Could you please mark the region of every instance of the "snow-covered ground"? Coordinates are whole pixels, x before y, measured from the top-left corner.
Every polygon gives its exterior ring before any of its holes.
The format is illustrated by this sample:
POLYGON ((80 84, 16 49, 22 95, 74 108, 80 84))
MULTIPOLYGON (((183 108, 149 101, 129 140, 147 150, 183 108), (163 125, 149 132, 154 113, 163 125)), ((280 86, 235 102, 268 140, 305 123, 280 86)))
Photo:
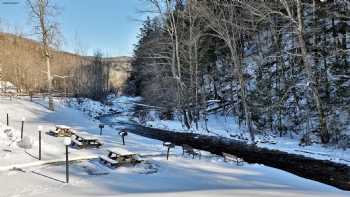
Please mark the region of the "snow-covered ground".
POLYGON ((107 103, 103 104, 100 102, 96 101, 86 98, 73 98, 68 100, 67 104, 71 107, 77 109, 84 112, 90 116, 94 118, 98 117, 102 115, 111 114, 116 114, 116 112, 119 116, 123 116, 131 115, 131 113, 130 113, 134 107, 135 103, 140 102, 142 98, 138 97, 133 97, 121 96, 119 97, 114 95, 110 95, 107 99, 107 103))
MULTIPOLYGON (((294 138, 286 137, 256 135, 257 146, 271 149, 275 149, 291 153, 304 155, 310 157, 325 160, 330 160, 338 163, 342 163, 350 166, 350 149, 345 150, 343 149, 337 148, 334 146, 327 146, 315 143, 309 146, 300 146, 299 144, 300 140, 298 136, 294 136, 294 138)), ((163 120, 155 119, 146 121, 145 126, 149 127, 162 129, 179 132, 193 132, 202 134, 207 135, 212 135, 221 136, 229 138, 241 140, 245 140, 249 138, 248 133, 244 133, 239 127, 238 121, 231 117, 226 117, 218 115, 211 115, 208 117, 207 128, 205 125, 204 121, 200 122, 198 129, 192 128, 194 129, 187 130, 183 124, 179 121, 169 120, 163 120)))
POLYGON ((104 128, 103 136, 99 136, 98 123, 82 112, 66 106, 60 101, 56 101, 56 111, 52 112, 43 107, 41 99, 31 103, 26 99, 14 99, 0 98, 0 130, 0 197, 40 196, 44 197, 67 196, 198 196, 306 196, 350 196, 349 192, 341 191, 333 187, 299 177, 283 171, 260 165, 248 165, 238 166, 233 163, 224 163, 220 157, 203 152, 203 159, 192 159, 182 155, 179 147, 171 151, 172 154, 168 162, 165 157, 165 149, 160 141, 150 139, 131 134, 126 137, 126 149, 144 155, 145 162, 134 167, 121 167, 114 170, 103 166, 95 159, 91 159, 101 154, 106 154, 106 149, 113 147, 122 147, 120 138, 117 133, 122 126, 115 128, 104 128), (68 125, 76 129, 99 138, 105 145, 100 149, 92 149, 84 150, 70 149, 70 159, 90 158, 91 160, 78 161, 71 164, 70 184, 65 184, 65 164, 56 161, 64 161, 64 148, 62 139, 43 134, 43 161, 37 162, 37 125, 43 125, 46 132, 57 124, 63 124, 68 125), (20 124, 22 117, 26 117, 24 135, 33 139, 34 143, 33 148, 26 151, 17 146, 20 124), (5 133, 6 111, 10 116, 10 128, 13 133, 11 138, 5 133), (46 164, 54 161, 56 164, 46 164))
MULTIPOLYGON (((237 119, 231 116, 226 116, 215 114, 209 115, 208 118, 207 124, 202 119, 198 124, 198 130, 194 125, 191 129, 187 129, 181 121, 175 120, 160 120, 158 112, 151 111, 143 120, 142 124, 147 127, 157 128, 167 130, 179 132, 192 132, 207 135, 221 136, 238 140, 245 140, 249 139, 249 134, 239 127, 239 123, 237 119)), ((345 150, 331 146, 326 146, 315 143, 309 146, 299 146, 300 136, 294 136, 293 138, 287 137, 256 135, 257 146, 271 149, 275 149, 291 153, 303 155, 309 157, 325 160, 329 160, 340 163, 345 164, 350 166, 350 149, 345 150)), ((105 105, 99 102, 88 99, 83 99, 81 103, 78 104, 76 100, 72 100, 71 105, 75 108, 83 111, 92 117, 96 117, 104 114, 108 114, 112 112, 120 112, 120 116, 116 116, 115 119, 120 120, 120 119, 124 120, 131 119, 138 122, 142 122, 136 117, 132 117, 130 112, 135 102, 139 104, 141 100, 138 96, 137 98, 124 96, 122 97, 110 97, 109 100, 110 105, 105 105)))

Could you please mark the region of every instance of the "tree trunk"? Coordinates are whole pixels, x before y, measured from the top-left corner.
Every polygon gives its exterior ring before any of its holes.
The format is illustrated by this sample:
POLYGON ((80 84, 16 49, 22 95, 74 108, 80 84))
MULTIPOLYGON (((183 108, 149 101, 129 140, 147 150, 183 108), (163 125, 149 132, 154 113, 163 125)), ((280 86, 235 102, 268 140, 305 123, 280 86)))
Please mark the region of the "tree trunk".
POLYGON ((48 87, 48 91, 49 97, 48 106, 49 110, 54 111, 54 107, 52 93, 52 82, 51 71, 50 58, 48 54, 48 51, 47 54, 45 56, 47 68, 48 87))
POLYGON ((315 82, 312 70, 311 65, 310 57, 307 51, 303 33, 304 32, 303 17, 302 19, 303 13, 303 11, 302 6, 300 0, 298 0, 297 3, 298 25, 298 39, 300 46, 303 60, 306 70, 309 83, 311 83, 311 87, 318 112, 320 117, 319 116, 320 131, 321 139, 322 143, 328 143, 330 140, 330 136, 328 132, 327 124, 326 120, 327 118, 323 108, 322 103, 319 92, 319 90, 317 82, 315 82))
POLYGON ((240 58, 237 51, 237 47, 235 43, 234 46, 230 47, 231 53, 231 57, 234 63, 234 67, 233 69, 237 71, 233 73, 237 73, 240 86, 240 90, 241 98, 243 106, 245 120, 246 126, 250 135, 251 141, 254 142, 255 140, 255 135, 253 130, 251 126, 250 112, 248 108, 248 105, 246 95, 245 82, 243 74, 241 67, 242 61, 241 63, 240 58))

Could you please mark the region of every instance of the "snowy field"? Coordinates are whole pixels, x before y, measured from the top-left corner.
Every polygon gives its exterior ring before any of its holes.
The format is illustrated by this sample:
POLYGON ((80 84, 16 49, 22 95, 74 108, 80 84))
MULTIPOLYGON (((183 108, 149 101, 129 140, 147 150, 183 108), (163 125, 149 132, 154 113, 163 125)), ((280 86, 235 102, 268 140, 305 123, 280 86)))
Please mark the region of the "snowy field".
POLYGON ((99 136, 98 122, 83 112, 68 107, 56 100, 56 112, 50 112, 43 106, 41 99, 31 103, 26 99, 16 99, 0 98, 0 159, 0 197, 43 196, 41 197, 78 196, 195 196, 268 196, 350 196, 350 192, 341 191, 333 187, 299 177, 283 171, 259 165, 250 165, 246 163, 242 166, 238 166, 234 163, 225 163, 222 158, 205 152, 202 159, 192 159, 182 155, 179 147, 172 151, 168 162, 165 157, 165 149, 160 141, 153 140, 130 134, 126 138, 126 149, 141 154, 145 162, 136 166, 121 167, 113 170, 102 165, 95 159, 98 155, 106 154, 106 148, 117 147, 122 147, 120 138, 117 133, 123 127, 104 129, 103 136, 99 136), (46 132, 57 124, 63 124, 71 126, 75 129, 98 138, 103 142, 104 146, 100 149, 92 149, 84 150, 70 149, 70 158, 80 160, 71 164, 70 184, 65 184, 65 168, 64 163, 58 161, 64 161, 64 148, 62 139, 43 134, 43 160, 39 162, 36 158, 38 149, 37 132, 38 125, 43 125, 46 132), (26 118, 24 129, 24 136, 31 137, 34 143, 32 149, 24 150, 18 147, 16 143, 19 139, 22 116, 26 118), (12 138, 4 133, 6 120, 6 111, 10 116, 10 128, 13 133, 12 138), (79 161, 84 158, 89 160, 79 161))

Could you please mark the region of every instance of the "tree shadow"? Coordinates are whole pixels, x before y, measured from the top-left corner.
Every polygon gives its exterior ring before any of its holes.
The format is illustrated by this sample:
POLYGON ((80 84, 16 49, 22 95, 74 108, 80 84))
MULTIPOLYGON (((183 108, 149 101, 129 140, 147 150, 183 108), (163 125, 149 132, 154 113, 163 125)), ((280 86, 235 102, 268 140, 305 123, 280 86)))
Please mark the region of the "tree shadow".
POLYGON ((61 183, 65 183, 67 182, 54 178, 49 176, 38 172, 32 171, 31 171, 33 174, 41 176, 45 178, 47 178, 61 183))
POLYGON ((36 156, 28 152, 27 151, 26 149, 24 152, 31 157, 35 159, 39 160, 38 156, 36 156))

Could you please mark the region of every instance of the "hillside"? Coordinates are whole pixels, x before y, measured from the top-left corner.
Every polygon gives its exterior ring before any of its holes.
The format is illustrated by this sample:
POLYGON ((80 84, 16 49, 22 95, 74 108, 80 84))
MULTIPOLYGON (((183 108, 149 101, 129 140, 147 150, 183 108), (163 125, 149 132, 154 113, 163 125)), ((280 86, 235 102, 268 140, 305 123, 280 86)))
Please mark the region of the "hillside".
MULTIPOLYGON (((10 81, 16 85, 16 86, 25 91, 31 89, 39 90, 45 88, 46 73, 45 75, 46 66, 41 54, 39 43, 33 40, 11 34, 0 32, 0 66, 2 73, 3 80, 10 81)), ((52 50, 52 71, 53 75, 72 75, 72 73, 76 67, 89 63, 92 59, 88 57, 83 57, 75 54, 62 51, 52 50)), ((126 74, 129 67, 131 59, 127 57, 117 57, 113 58, 106 58, 106 60, 112 63, 111 79, 111 83, 114 87, 119 88, 123 85, 128 75, 126 74)), ((54 79, 57 88, 59 88, 59 84, 60 78, 54 79)))
MULTIPOLYGON (((3 80, 7 80, 12 82, 22 89, 26 90, 29 89, 38 89, 42 88, 46 78, 44 71, 46 70, 44 59, 42 57, 39 44, 32 40, 5 33, 0 33, 0 65, 2 69, 2 74, 3 80)), ((84 58, 74 54, 58 51, 53 51, 52 56, 52 73, 59 75, 63 75, 68 74, 70 70, 76 66, 78 66, 81 61, 85 61, 84 58)))

